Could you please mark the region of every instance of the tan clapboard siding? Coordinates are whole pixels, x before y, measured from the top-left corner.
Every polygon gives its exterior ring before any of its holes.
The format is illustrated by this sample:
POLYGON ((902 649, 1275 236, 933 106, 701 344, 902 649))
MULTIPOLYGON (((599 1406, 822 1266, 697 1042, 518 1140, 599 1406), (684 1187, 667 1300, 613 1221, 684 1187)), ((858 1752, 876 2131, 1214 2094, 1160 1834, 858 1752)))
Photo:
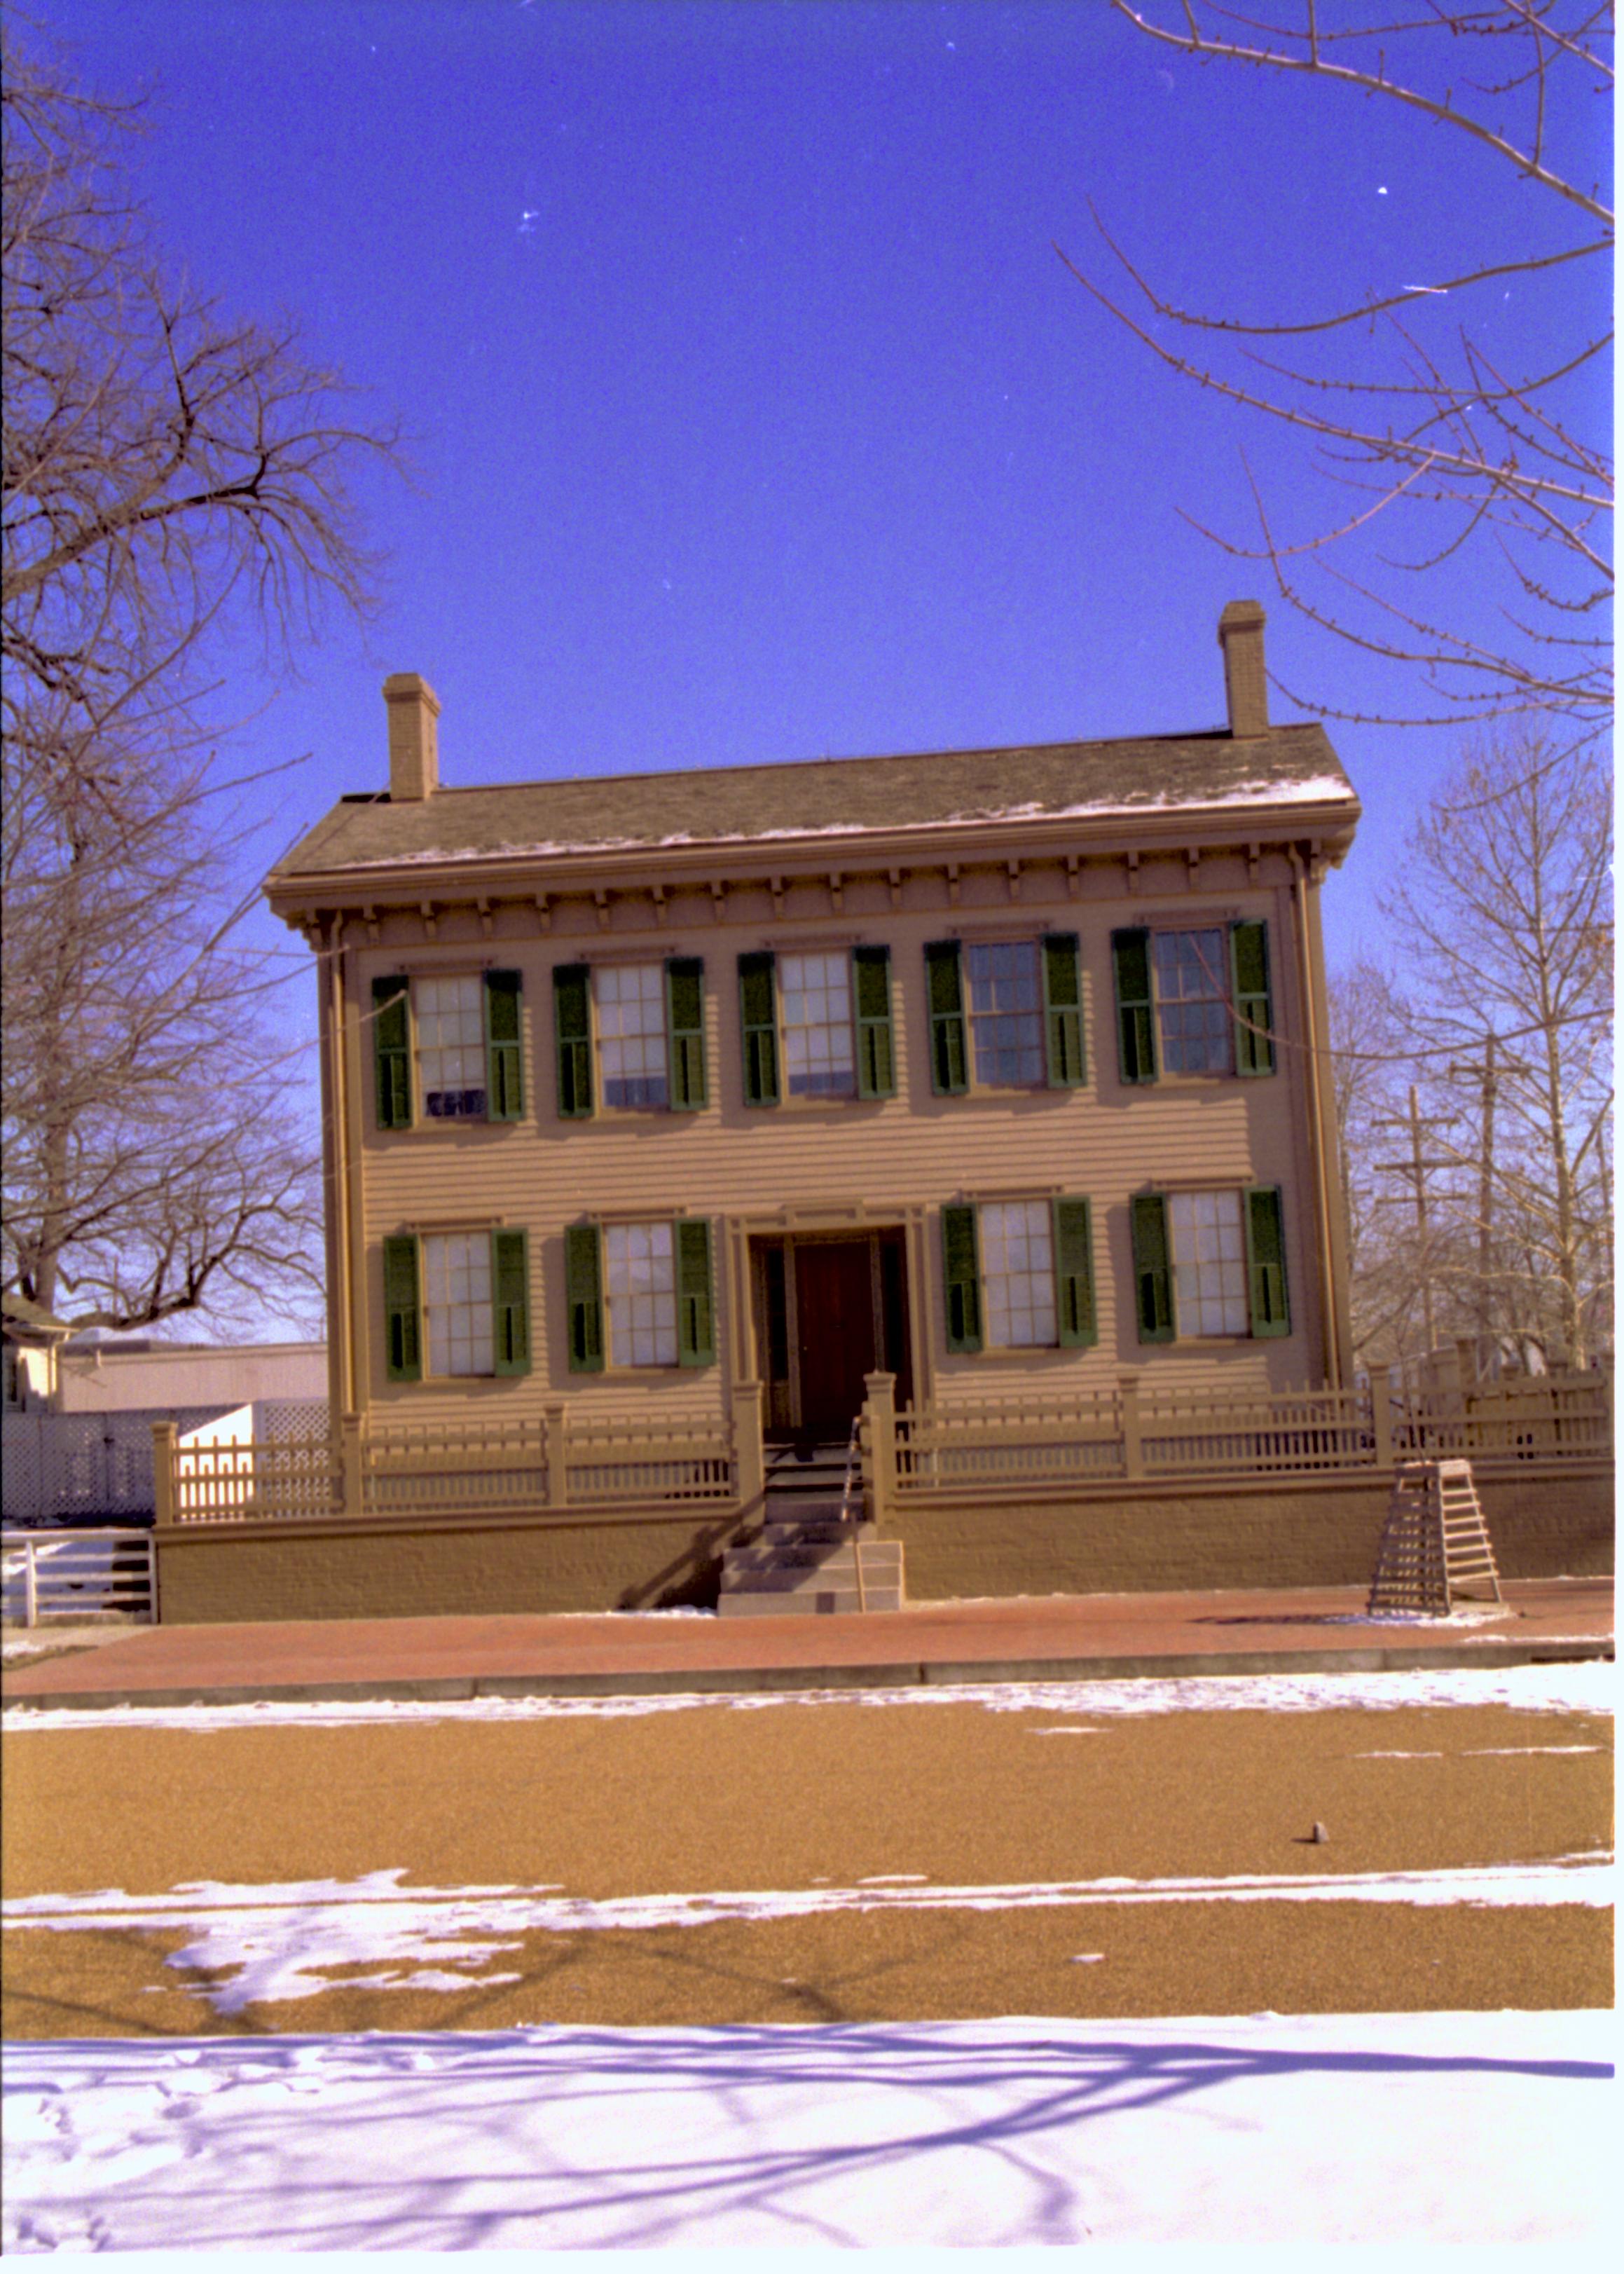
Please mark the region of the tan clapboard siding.
POLYGON ((502 965, 523 973, 526 1118, 517 1124, 376 1131, 369 1040, 360 1050, 370 1392, 372 1404, 426 1419, 475 1408, 521 1416, 557 1397, 623 1408, 631 1386, 664 1412, 718 1412, 749 1363, 724 1221, 862 1202, 871 1221, 914 1212, 930 1303, 930 1366, 941 1395, 1108 1384, 1124 1368, 1142 1369, 1147 1382, 1306 1385, 1324 1374, 1302 1054, 1284 1047, 1273 1079, 1192 1081, 1125 1089, 1117 1081, 1109 933, 1118 925, 1269 919, 1275 1022, 1291 1037, 1302 1033, 1287 865, 1272 860, 1254 888, 1241 859, 1205 861, 1195 891, 1183 862, 1147 863, 1169 889, 1106 897, 1091 883, 1071 898, 1062 870, 1023 874, 1013 902, 1005 879, 989 874, 951 907, 931 879, 907 880, 896 908, 883 883, 846 884, 838 913, 827 886, 786 889, 784 919, 774 921, 769 892, 730 897, 727 922, 651 924, 647 901, 602 925, 539 933, 533 915, 499 907, 490 937, 451 910, 432 940, 386 937, 346 957, 348 985, 365 1015, 376 975, 502 965), (1089 1080, 1083 1089, 937 1099, 930 1091, 924 944, 939 937, 1033 936, 1046 927, 1079 934, 1089 1080), (945 1201, 1022 1189, 1088 1194, 1094 1205, 1100 1344, 1093 1350, 950 1359, 944 1344, 937 1211, 945 1201), (1134 1329, 1128 1199, 1135 1190, 1174 1183, 1277 1184, 1283 1189, 1293 1334, 1278 1341, 1140 1346, 1134 1329), (554 964, 624 955, 628 948, 704 957, 710 1105, 698 1114, 599 1115, 569 1122, 557 1118, 551 975, 554 964), (891 947, 898 1096, 888 1102, 744 1107, 736 963, 740 953, 861 942, 891 947), (563 1227, 584 1216, 635 1212, 713 1217, 718 1364, 695 1372, 569 1374, 566 1357, 563 1227), (453 1218, 524 1227, 530 1234, 532 1373, 523 1379, 392 1385, 383 1382, 380 1242, 388 1232, 453 1218))

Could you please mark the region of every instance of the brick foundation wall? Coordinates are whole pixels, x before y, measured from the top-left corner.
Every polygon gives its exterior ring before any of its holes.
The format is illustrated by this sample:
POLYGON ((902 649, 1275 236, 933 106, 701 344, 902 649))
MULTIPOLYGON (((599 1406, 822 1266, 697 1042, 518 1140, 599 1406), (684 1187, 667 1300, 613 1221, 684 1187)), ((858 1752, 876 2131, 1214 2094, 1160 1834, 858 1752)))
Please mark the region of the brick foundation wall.
POLYGON ((741 1529, 736 1518, 719 1514, 707 1518, 587 1519, 575 1523, 459 1519, 413 1525, 370 1524, 167 1529, 157 1533, 160 1616, 165 1625, 335 1618, 586 1611, 715 1604, 723 1549, 741 1529))
MULTIPOLYGON (((917 1601, 986 1595, 1151 1592, 1366 1585, 1373 1573, 1389 1492, 1385 1481, 1292 1479, 1247 1486, 1123 1487, 1060 1500, 993 1503, 966 1495, 904 1503, 887 1531, 905 1541, 907 1596, 917 1601)), ((1613 1482, 1611 1464, 1592 1468, 1479 1478, 1477 1486, 1503 1577, 1594 1576, 1613 1569, 1613 1482)))
MULTIPOLYGON (((162 1529, 157 1537, 162 1621, 176 1624, 446 1614, 544 1613, 715 1604, 723 1548, 754 1528, 733 1515, 673 1517, 664 1512, 643 1517, 418 1519, 162 1529)), ((1388 1494, 1376 1480, 1292 1480, 1242 1486, 1116 1487, 1054 1500, 996 1502, 967 1496, 906 1503, 885 1532, 905 1542, 907 1597, 916 1602, 977 1596, 1365 1585, 1372 1574, 1388 1494)), ((1610 1464, 1478 1477, 1500 1569, 1507 1577, 1598 1575, 1613 1570, 1613 1478, 1610 1464)))

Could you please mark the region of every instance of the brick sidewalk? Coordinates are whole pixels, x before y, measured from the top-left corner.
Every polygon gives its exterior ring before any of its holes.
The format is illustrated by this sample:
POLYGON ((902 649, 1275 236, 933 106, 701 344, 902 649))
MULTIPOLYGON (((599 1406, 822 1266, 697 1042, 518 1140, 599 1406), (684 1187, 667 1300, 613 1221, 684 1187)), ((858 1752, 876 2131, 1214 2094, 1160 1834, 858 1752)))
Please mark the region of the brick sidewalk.
POLYGON ((0 1687, 5 1704, 177 1702, 186 1700, 718 1690, 934 1682, 1507 1664, 1543 1657, 1611 1657, 1614 1592, 1611 1578, 1508 1582, 1506 1612, 1470 1623, 1365 1619, 1364 1589, 1005 1599, 921 1605, 889 1614, 748 1619, 638 1615, 447 1616, 148 1628, 4 1674, 0 1687))

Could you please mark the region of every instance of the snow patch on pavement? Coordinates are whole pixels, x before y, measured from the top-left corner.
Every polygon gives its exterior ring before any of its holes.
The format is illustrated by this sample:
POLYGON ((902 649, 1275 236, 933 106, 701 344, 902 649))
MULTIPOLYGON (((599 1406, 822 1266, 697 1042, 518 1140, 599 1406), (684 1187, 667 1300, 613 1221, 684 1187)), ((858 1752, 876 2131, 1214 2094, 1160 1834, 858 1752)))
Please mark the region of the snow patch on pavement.
POLYGON ((996 1713, 1050 1713, 1116 1719, 1180 1712, 1309 1713, 1331 1710, 1502 1706, 1535 1713, 1613 1713, 1617 1672, 1609 1662, 1591 1660, 1500 1668, 1451 1668, 1396 1672, 1130 1678, 1082 1682, 924 1683, 906 1687, 572 1697, 545 1696, 421 1701, 370 1699, 184 1706, 119 1706, 90 1709, 35 1707, 20 1698, 7 1701, 6 1732, 173 1728, 203 1733, 267 1726, 323 1728, 370 1724, 612 1719, 685 1712, 772 1712, 789 1706, 870 1710, 974 1706, 996 1713))
POLYGON ((565 2029, 302 2038, 19 2043, 7 2049, 4 2248, 8 2251, 291 2249, 1058 2246, 1082 2243, 1593 2243, 1602 2239, 1614 2196, 1613 2016, 1606 2014, 1438 2014, 1094 2022, 1046 2020, 735 2029, 565 2029))
POLYGON ((192 1938, 165 1962, 215 1977, 201 1992, 222 2015, 237 2015, 252 2004, 312 1998, 336 1986, 451 1992, 520 1977, 477 1972, 533 1932, 643 1931, 868 1912, 1004 1912, 1065 1907, 1205 1902, 1358 1902, 1485 1908, 1611 1905, 1613 1877, 1608 1855, 1578 1855, 1543 1864, 1425 1871, 1265 1874, 940 1886, 895 1874, 846 1887, 689 1892, 595 1899, 568 1896, 551 1887, 402 1887, 402 1868, 377 1871, 349 1882, 332 1879, 262 1886, 192 1882, 163 1895, 134 1897, 119 1891, 19 1897, 0 1907, 5 1928, 64 1932, 180 1930, 192 1938), (341 1986, 330 1977, 336 1968, 371 1969, 347 1973, 341 1986))

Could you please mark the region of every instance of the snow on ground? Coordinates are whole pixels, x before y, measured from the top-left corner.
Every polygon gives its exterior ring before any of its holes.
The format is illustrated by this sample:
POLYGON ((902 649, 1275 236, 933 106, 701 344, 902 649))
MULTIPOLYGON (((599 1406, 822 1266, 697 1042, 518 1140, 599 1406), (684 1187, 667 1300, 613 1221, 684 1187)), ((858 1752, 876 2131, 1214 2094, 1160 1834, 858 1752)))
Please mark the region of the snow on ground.
POLYGON ((103 1934, 178 1929, 193 1937, 165 1962, 212 1977, 204 1992, 220 2014, 232 2016, 256 2001, 309 1998, 331 1988, 330 1969, 369 1966, 377 1971, 347 1976, 349 1986, 455 1992, 520 1977, 483 1971, 529 1932, 631 1931, 867 1912, 1002 1911, 1177 1902, 1359 1901, 1430 1907, 1610 1907, 1614 1896, 1609 1856, 1585 1854, 1540 1865, 1496 1865, 1438 1870, 1244 1875, 954 1886, 887 1878, 854 1886, 649 1894, 593 1900, 545 1888, 400 1886, 403 1867, 378 1871, 347 1882, 329 1879, 281 1885, 190 1884, 164 1895, 133 1897, 121 1891, 36 1895, 6 1901, 0 1920, 7 1929, 103 1934))
POLYGON ((214 1731, 274 1724, 313 1727, 457 1721, 492 1721, 631 1716, 698 1710, 760 1712, 790 1706, 870 1709, 974 1705, 995 1712, 1074 1713, 1095 1721, 1173 1712, 1260 1711, 1279 1713, 1346 1709, 1504 1706, 1522 1711, 1613 1713, 1617 1678, 1614 1665, 1594 1660, 1500 1668, 1253 1675, 1061 1682, 929 1683, 895 1689, 665 1692, 643 1695, 485 1697, 460 1700, 351 1699, 186 1706, 121 1706, 81 1709, 34 1707, 23 1699, 8 1701, 4 1721, 7 1732, 132 1728, 214 1731))
POLYGON ((1469 2013, 1085 2022, 1049 2021, 687 2029, 530 2029, 477 2034, 20 2044, 7 2052, 4 2249, 455 2249, 480 2248, 1062 2245, 1074 2243, 1594 2242, 1615 2200, 1611 2014, 1469 2013))

